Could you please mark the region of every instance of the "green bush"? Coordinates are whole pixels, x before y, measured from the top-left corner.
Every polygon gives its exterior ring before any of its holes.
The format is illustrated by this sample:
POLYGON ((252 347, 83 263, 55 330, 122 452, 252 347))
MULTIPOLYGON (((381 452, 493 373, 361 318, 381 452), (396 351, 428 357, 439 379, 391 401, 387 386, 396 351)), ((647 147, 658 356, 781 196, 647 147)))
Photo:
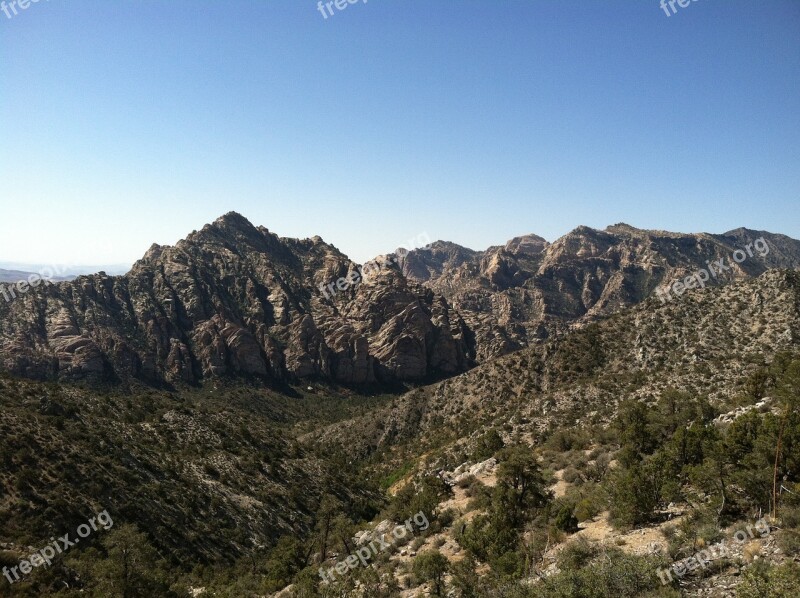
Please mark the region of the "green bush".
POLYGON ((794 563, 789 563, 779 566, 770 566, 762 561, 757 561, 745 571, 742 583, 737 587, 736 598, 783 598, 800 596, 800 566, 794 563))
POLYGON ((569 504, 563 503, 558 508, 554 520, 554 525, 559 529, 565 532, 572 533, 578 531, 578 520, 573 511, 573 507, 569 504))
POLYGON ((583 567, 597 555, 598 551, 597 547, 584 538, 580 537, 565 545, 559 553, 557 559, 557 565, 562 570, 576 570, 583 567))
MULTIPOLYGON (((607 549, 598 554, 594 560, 580 569, 567 569, 536 584, 518 594, 522 598, 576 598, 580 597, 603 598, 679 598, 680 594, 672 588, 662 586, 656 571, 665 564, 657 558, 628 555, 617 549, 607 549)), ((580 553, 581 558, 586 557, 585 553, 580 553)))
POLYGON ((496 429, 492 428, 486 432, 477 440, 475 449, 471 456, 471 460, 477 462, 485 461, 495 455, 495 453, 505 446, 504 442, 496 429))
POLYGON ((412 569, 415 580, 419 583, 430 582, 432 592, 434 596, 442 596, 445 588, 444 579, 449 567, 449 561, 437 550, 433 550, 422 553, 416 557, 413 563, 412 569))

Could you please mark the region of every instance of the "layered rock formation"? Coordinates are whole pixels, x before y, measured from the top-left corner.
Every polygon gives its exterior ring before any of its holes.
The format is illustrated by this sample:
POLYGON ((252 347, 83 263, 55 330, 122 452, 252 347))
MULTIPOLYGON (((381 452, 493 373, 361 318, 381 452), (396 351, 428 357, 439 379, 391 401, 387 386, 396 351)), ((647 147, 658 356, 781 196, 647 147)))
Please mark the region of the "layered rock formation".
POLYGON ((741 228, 722 235, 673 233, 641 230, 620 223, 601 231, 581 226, 551 244, 532 234, 480 252, 441 241, 408 253, 378 257, 369 277, 355 278, 359 266, 318 237, 302 240, 282 238, 232 212, 169 248, 154 245, 126 276, 91 275, 31 290, 0 306, 0 369, 35 378, 77 379, 87 377, 116 380, 134 377, 151 382, 192 383, 212 377, 241 375, 283 380, 318 377, 348 384, 418 381, 444 378, 636 304, 651 296, 657 287, 668 285, 723 258, 728 268, 708 281, 709 287, 755 277, 770 269, 800 267, 800 240, 741 228), (731 259, 733 251, 751 245, 751 255, 739 264, 731 259), (325 287, 346 277, 353 282, 332 289, 325 287), (752 251, 757 238, 768 251, 752 251))
POLYGON ((741 228, 721 235, 676 233, 642 230, 620 223, 602 231, 581 226, 550 244, 535 235, 521 237, 479 253, 451 243, 438 242, 398 258, 405 276, 443 295, 459 313, 475 335, 478 361, 482 362, 537 342, 569 328, 613 313, 643 301, 658 288, 684 278, 720 259, 730 268, 709 279, 708 286, 714 286, 757 276, 771 268, 796 268, 800 266, 800 242, 785 236, 741 228), (767 243, 768 252, 764 255, 750 248, 753 254, 737 265, 731 258, 733 252, 761 238, 767 243))
POLYGON ((391 262, 385 262, 375 276, 327 297, 319 288, 355 271, 358 266, 320 239, 283 239, 231 212, 172 247, 153 246, 125 276, 111 277, 102 273, 36 289, 0 307, 0 366, 13 373, 36 378, 76 379, 86 377, 193 383, 205 378, 229 375, 246 375, 279 379, 321 377, 352 384, 426 379, 450 375, 469 368, 470 356, 464 324, 440 295, 407 280, 391 262))
MULTIPOLYGON (((800 348, 800 272, 771 270, 756 278, 685 295, 667 305, 652 297, 636 307, 552 339, 480 365, 456 377, 413 390, 373 412, 334 424, 322 433, 315 433, 314 439, 348 452, 354 458, 362 458, 381 448, 408 443, 421 455, 443 437, 478 435, 493 427, 523 438, 538 435, 548 428, 585 427, 610 421, 619 402, 628 398, 650 402, 669 390, 679 390, 691 396, 707 398, 712 405, 725 405, 748 392, 748 385, 760 379, 759 374, 781 352, 797 352, 800 348)), ((773 399, 766 398, 755 405, 735 410, 719 418, 718 423, 729 422, 749 410, 769 411, 773 399)))

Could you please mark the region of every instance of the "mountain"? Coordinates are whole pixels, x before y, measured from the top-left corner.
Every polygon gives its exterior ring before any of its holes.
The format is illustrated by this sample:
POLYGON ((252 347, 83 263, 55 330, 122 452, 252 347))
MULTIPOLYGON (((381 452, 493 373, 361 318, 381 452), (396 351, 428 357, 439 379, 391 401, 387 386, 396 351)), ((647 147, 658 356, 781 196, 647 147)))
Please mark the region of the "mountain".
POLYGON ((638 229, 625 224, 617 224, 602 231, 581 226, 551 244, 533 234, 515 239, 505 245, 478 252, 450 243, 437 242, 397 258, 406 277, 443 295, 460 315, 475 336, 477 361, 482 362, 561 333, 571 326, 595 320, 641 302, 661 287, 680 280, 722 259, 725 269, 713 276, 709 273, 707 287, 758 276, 770 268, 800 268, 800 242, 785 236, 740 228, 722 235, 673 233, 638 229), (751 249, 740 264, 732 258, 734 251, 747 249, 751 249), (761 251, 756 251, 754 244, 758 241, 761 251))
POLYGON ((301 240, 280 237, 231 212, 171 247, 154 245, 124 276, 108 276, 103 272, 24 292, 0 305, 0 368, 15 374, 41 379, 143 380, 153 384, 197 383, 203 379, 244 376, 282 382, 315 377, 345 384, 393 384, 397 382, 428 382, 458 374, 475 365, 551 338, 644 301, 662 288, 722 261, 719 273, 707 274, 704 288, 757 277, 771 268, 800 267, 800 241, 761 231, 738 229, 722 235, 673 233, 641 230, 621 223, 601 231, 581 226, 552 243, 532 234, 477 252, 443 241, 407 253, 381 256, 361 268, 319 237, 301 240))
POLYGON ((38 264, 11 262, 0 262, 0 282, 15 283, 21 280, 27 280, 30 275, 35 274, 41 277, 56 281, 71 280, 80 275, 102 272, 114 275, 122 275, 130 270, 130 264, 81 265, 51 264, 38 264))
MULTIPOLYGON (((0 283, 10 283, 14 284, 20 281, 27 281, 32 276, 39 278, 43 277, 38 270, 34 271, 9 269, 0 268, 0 283)), ((50 279, 55 281, 68 280, 75 277, 73 276, 54 276, 50 279)), ((45 275, 49 274, 47 270, 45 270, 45 275)))
POLYGON ((357 418, 335 424, 317 438, 363 457, 377 450, 409 441, 417 455, 438 438, 454 438, 466 443, 473 432, 479 433, 495 425, 503 426, 510 435, 534 436, 551 427, 581 427, 609 421, 621 399, 653 400, 672 388, 709 399, 715 405, 725 405, 743 392, 749 377, 771 361, 776 352, 800 350, 800 273, 773 269, 759 277, 685 296, 666 305, 653 297, 638 306, 556 338, 491 361, 451 379, 410 391, 383 408, 357 418))
POLYGON ((231 212, 171 247, 154 246, 123 276, 92 275, 27 291, 0 306, 0 567, 16 568, 50 537, 60 537, 105 508, 116 522, 0 594, 25 596, 72 595, 405 597, 432 595, 550 598, 569 596, 736 596, 737 588, 792 587, 781 595, 797 595, 800 580, 800 485, 800 278, 796 240, 742 228, 722 235, 685 235, 616 225, 603 231, 581 227, 552 243, 531 234, 479 252, 441 241, 409 254, 382 256, 361 268, 321 239, 283 239, 231 212), (767 535, 731 549, 730 557, 663 587, 658 572, 728 538, 778 504, 781 510, 761 524, 767 535), (672 283, 709 267, 713 259, 729 266, 699 288, 678 291, 672 283), (319 577, 345 563, 348 572, 319 577), (369 548, 372 560, 352 560, 369 548))
POLYGON ((37 378, 120 380, 135 378, 154 383, 195 383, 203 379, 224 376, 254 376, 272 380, 320 377, 348 384, 421 380, 451 375, 470 367, 470 355, 464 324, 442 297, 402 276, 396 266, 387 260, 371 265, 370 276, 350 286, 339 280, 356 274, 358 266, 320 239, 283 239, 231 212, 171 247, 152 246, 126 275, 115 277, 100 273, 34 289, 0 305, 0 367, 15 374, 37 378))

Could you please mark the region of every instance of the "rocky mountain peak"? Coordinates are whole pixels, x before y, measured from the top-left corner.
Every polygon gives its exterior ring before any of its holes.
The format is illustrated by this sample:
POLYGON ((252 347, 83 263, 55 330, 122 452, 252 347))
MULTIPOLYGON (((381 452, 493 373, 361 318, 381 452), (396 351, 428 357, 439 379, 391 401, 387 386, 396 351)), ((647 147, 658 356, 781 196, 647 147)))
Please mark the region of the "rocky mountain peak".
POLYGON ((317 376, 349 384, 431 379, 464 371, 472 363, 464 325, 446 301, 427 289, 407 282, 397 267, 385 263, 374 284, 365 284, 355 264, 320 239, 282 239, 232 211, 172 246, 153 245, 129 273, 117 278, 94 275, 31 293, 0 306, 0 344, 12 348, 0 355, 0 369, 35 378, 122 380, 136 378, 155 383, 193 383, 221 376, 251 376, 283 380, 317 376))
POLYGON ((507 242, 504 248, 510 253, 516 254, 539 255, 550 243, 543 238, 534 234, 528 234, 522 236, 516 237, 507 242))
POLYGON ((605 231, 607 232, 619 234, 635 234, 647 232, 642 229, 633 226, 626 223, 619 223, 606 227, 605 231))
POLYGON ((256 228, 247 218, 235 211, 231 211, 216 219, 211 226, 215 226, 222 229, 237 229, 241 231, 249 231, 256 228))

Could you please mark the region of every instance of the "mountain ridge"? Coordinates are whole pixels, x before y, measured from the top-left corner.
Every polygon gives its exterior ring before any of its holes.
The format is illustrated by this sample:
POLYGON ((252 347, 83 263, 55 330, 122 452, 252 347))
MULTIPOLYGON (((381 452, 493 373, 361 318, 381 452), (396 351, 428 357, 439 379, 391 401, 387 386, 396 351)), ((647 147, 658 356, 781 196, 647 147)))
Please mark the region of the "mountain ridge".
POLYGON ((715 285, 756 277, 770 268, 800 268, 800 242, 782 235, 739 228, 720 235, 647 231, 620 223, 599 231, 582 225, 551 243, 532 233, 479 252, 442 240, 423 248, 381 256, 370 262, 374 276, 362 277, 359 265, 318 236, 305 239, 283 238, 231 211, 171 246, 153 244, 124 276, 108 276, 101 272, 37 289, 0 304, 0 369, 30 378, 87 379, 118 383, 134 377, 155 384, 196 384, 218 376, 253 376, 276 382, 316 377, 346 384, 422 383, 450 377, 494 358, 537 343, 646 300, 656 288, 705 267, 708 261, 728 257, 736 248, 763 238, 770 251, 735 265, 708 284, 715 285))

